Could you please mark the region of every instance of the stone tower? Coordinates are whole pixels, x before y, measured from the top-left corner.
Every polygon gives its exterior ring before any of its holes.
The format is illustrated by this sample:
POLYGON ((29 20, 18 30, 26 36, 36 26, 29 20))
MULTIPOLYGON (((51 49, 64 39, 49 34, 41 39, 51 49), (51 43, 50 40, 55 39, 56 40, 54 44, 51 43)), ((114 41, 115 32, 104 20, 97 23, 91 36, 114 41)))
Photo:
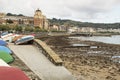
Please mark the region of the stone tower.
POLYGON ((48 27, 48 22, 46 18, 42 13, 41 10, 37 9, 35 12, 34 19, 34 27, 38 27, 42 29, 46 29, 47 31, 48 27))
POLYGON ((4 13, 0 13, 0 18, 6 17, 5 16, 5 14, 4 13))

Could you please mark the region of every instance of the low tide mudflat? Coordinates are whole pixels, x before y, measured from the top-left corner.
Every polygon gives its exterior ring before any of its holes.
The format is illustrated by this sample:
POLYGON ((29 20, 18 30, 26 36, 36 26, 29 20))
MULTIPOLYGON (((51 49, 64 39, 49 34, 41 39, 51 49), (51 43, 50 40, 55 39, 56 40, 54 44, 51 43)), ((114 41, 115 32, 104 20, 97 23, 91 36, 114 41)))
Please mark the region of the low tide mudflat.
POLYGON ((120 78, 120 65, 119 61, 120 59, 114 59, 111 57, 116 56, 120 56, 120 45, 108 44, 98 42, 90 41, 86 41, 74 39, 70 39, 66 37, 51 37, 47 38, 43 38, 42 40, 48 44, 62 59, 64 62, 64 66, 70 71, 71 71, 74 76, 79 80, 119 80, 120 78), (74 47, 69 47, 73 44, 86 44, 92 46, 96 46, 94 47, 74 47))

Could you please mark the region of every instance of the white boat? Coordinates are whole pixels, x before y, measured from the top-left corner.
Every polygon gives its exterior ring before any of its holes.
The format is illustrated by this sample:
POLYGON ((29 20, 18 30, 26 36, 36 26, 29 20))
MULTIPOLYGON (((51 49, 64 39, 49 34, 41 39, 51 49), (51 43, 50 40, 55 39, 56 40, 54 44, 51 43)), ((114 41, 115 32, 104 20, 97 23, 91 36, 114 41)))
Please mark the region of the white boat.
POLYGON ((6 62, 1 59, 0 60, 0 66, 5 66, 10 67, 6 62))
POLYGON ((8 33, 9 32, 5 32, 1 34, 1 39, 8 42, 12 42, 12 39, 16 36, 18 36, 18 34, 8 33))
POLYGON ((14 44, 18 44, 16 45, 27 43, 32 42, 34 40, 34 36, 32 35, 29 35, 19 38, 17 41, 16 40, 14 44))

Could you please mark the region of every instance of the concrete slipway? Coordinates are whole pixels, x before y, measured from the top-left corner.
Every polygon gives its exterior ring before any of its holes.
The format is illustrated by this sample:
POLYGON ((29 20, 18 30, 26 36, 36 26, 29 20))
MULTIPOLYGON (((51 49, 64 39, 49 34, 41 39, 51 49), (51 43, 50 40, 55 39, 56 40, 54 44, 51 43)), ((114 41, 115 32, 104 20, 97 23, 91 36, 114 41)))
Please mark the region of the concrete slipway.
POLYGON ((26 64, 29 68, 43 80, 76 80, 68 70, 63 66, 56 66, 52 63, 43 55, 41 50, 39 50, 36 46, 32 45, 16 45, 9 43, 9 47, 16 55, 17 56, 26 64))

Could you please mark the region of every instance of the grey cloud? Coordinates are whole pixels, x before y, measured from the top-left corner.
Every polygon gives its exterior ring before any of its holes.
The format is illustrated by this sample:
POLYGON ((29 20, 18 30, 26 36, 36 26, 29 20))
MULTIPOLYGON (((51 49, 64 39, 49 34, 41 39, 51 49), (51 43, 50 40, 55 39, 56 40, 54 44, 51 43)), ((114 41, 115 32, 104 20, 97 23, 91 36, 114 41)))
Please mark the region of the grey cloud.
POLYGON ((76 19, 85 18, 87 19, 92 18, 97 18, 97 17, 100 13, 103 14, 108 12, 112 10, 114 6, 120 5, 120 0, 13 0, 15 1, 7 0, 0 0, 0 11, 9 12, 18 13, 22 13, 26 15, 30 15, 32 16, 34 15, 34 11, 38 8, 40 8, 44 14, 48 17, 49 17, 53 18, 51 17, 66 18, 76 19))
POLYGON ((74 4, 67 2, 69 3, 66 3, 67 6, 65 7, 67 7, 76 13, 81 14, 82 13, 86 13, 84 14, 90 15, 88 16, 92 18, 96 17, 96 14, 101 13, 105 13, 109 11, 115 6, 117 5, 115 4, 120 4, 120 3, 117 2, 120 2, 119 0, 105 0, 107 1, 103 0, 85 0, 81 3, 82 2, 79 2, 79 0, 75 0, 75 2, 77 2, 78 1, 78 3, 75 3, 74 4))

